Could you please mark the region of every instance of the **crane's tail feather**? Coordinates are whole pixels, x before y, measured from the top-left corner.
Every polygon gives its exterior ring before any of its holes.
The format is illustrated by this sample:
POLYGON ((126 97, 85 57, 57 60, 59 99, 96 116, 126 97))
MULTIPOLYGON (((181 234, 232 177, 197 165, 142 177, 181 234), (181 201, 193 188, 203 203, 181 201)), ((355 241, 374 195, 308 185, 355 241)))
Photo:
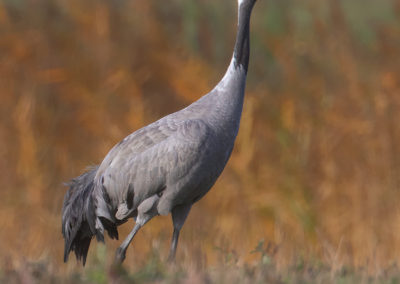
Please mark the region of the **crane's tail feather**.
POLYGON ((94 189, 94 180, 98 167, 96 166, 79 176, 73 179, 68 183, 69 189, 66 194, 64 200, 62 212, 62 233, 65 239, 64 262, 68 261, 69 252, 74 251, 78 261, 82 261, 83 265, 85 265, 87 255, 91 240, 96 233, 95 225, 94 207, 92 197, 92 193, 94 189))

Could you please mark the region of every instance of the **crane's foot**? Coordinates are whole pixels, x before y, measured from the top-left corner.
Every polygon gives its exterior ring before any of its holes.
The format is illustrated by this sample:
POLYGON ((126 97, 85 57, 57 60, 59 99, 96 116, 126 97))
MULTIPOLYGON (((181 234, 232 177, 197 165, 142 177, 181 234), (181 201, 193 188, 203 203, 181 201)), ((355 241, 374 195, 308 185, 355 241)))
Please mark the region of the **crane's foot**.
POLYGON ((174 264, 175 262, 175 254, 170 253, 167 259, 167 262, 170 264, 174 264))
POLYGON ((117 264, 123 264, 121 263, 125 260, 126 254, 126 250, 125 250, 120 247, 116 250, 116 253, 114 263, 117 264))

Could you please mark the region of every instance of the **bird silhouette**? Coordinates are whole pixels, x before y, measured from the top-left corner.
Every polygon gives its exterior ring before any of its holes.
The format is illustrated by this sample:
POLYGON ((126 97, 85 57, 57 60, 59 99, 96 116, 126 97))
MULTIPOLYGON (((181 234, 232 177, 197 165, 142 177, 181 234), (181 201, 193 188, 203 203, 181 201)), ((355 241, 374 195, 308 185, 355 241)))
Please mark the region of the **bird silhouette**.
POLYGON ((249 59, 249 29, 251 12, 256 0, 238 0, 238 23, 236 40, 233 54, 229 67, 221 80, 210 92, 182 110, 166 116, 132 133, 112 148, 101 163, 69 182, 69 189, 65 195, 62 213, 62 231, 65 241, 64 261, 66 262, 71 251, 75 252, 77 259, 85 264, 90 242, 94 236, 100 241, 104 241, 105 230, 112 239, 118 239, 117 226, 132 218, 136 219, 134 227, 118 249, 115 258, 116 262, 122 262, 125 258, 127 248, 138 230, 155 216, 172 214, 173 234, 168 260, 174 260, 180 231, 193 204, 199 200, 208 192, 222 172, 231 154, 238 131, 242 112, 249 59))

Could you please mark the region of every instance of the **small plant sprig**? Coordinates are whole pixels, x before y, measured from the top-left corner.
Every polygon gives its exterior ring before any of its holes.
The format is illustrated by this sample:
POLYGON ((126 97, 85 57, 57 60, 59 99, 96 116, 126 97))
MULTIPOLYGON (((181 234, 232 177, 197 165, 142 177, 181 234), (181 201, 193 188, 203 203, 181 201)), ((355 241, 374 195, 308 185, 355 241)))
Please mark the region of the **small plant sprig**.
POLYGON ((269 266, 272 262, 272 257, 276 254, 278 247, 269 241, 267 245, 265 247, 265 240, 263 239, 258 242, 258 243, 254 250, 253 249, 250 253, 254 254, 256 253, 260 253, 260 264, 264 266, 269 266))

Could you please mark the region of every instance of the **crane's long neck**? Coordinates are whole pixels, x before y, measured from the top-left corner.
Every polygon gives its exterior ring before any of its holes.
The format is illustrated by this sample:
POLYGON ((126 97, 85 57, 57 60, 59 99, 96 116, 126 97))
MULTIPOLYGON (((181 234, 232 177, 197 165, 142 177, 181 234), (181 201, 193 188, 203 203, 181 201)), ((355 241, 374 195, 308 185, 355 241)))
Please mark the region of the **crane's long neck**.
POLYGON ((217 86, 218 87, 229 87, 229 85, 235 85, 235 81, 241 80, 245 81, 246 76, 248 68, 249 61, 250 47, 249 28, 250 24, 250 18, 253 6, 256 0, 238 0, 238 23, 236 39, 234 50, 232 57, 231 62, 224 76, 217 86))
POLYGON ((256 0, 238 0, 238 25, 235 45, 234 50, 232 57, 231 62, 224 76, 218 84, 217 83, 216 89, 223 91, 223 89, 231 89, 230 92, 234 91, 239 89, 231 88, 241 81, 245 82, 249 62, 250 46, 249 30, 250 22, 250 18, 252 9, 256 0))
POLYGON ((248 1, 244 0, 238 0, 238 6, 239 4, 238 13, 238 27, 233 57, 236 67, 240 66, 244 68, 246 74, 247 74, 249 59, 250 48, 249 29, 251 12, 253 7, 256 0, 252 0, 248 1))
POLYGON ((250 49, 249 30, 251 11, 256 0, 238 0, 239 4, 238 15, 238 26, 235 46, 231 62, 223 78, 209 95, 213 97, 210 101, 213 105, 210 108, 209 118, 217 128, 219 127, 231 135, 236 136, 238 129, 243 106, 244 94, 246 78, 249 60, 249 47, 250 49))

